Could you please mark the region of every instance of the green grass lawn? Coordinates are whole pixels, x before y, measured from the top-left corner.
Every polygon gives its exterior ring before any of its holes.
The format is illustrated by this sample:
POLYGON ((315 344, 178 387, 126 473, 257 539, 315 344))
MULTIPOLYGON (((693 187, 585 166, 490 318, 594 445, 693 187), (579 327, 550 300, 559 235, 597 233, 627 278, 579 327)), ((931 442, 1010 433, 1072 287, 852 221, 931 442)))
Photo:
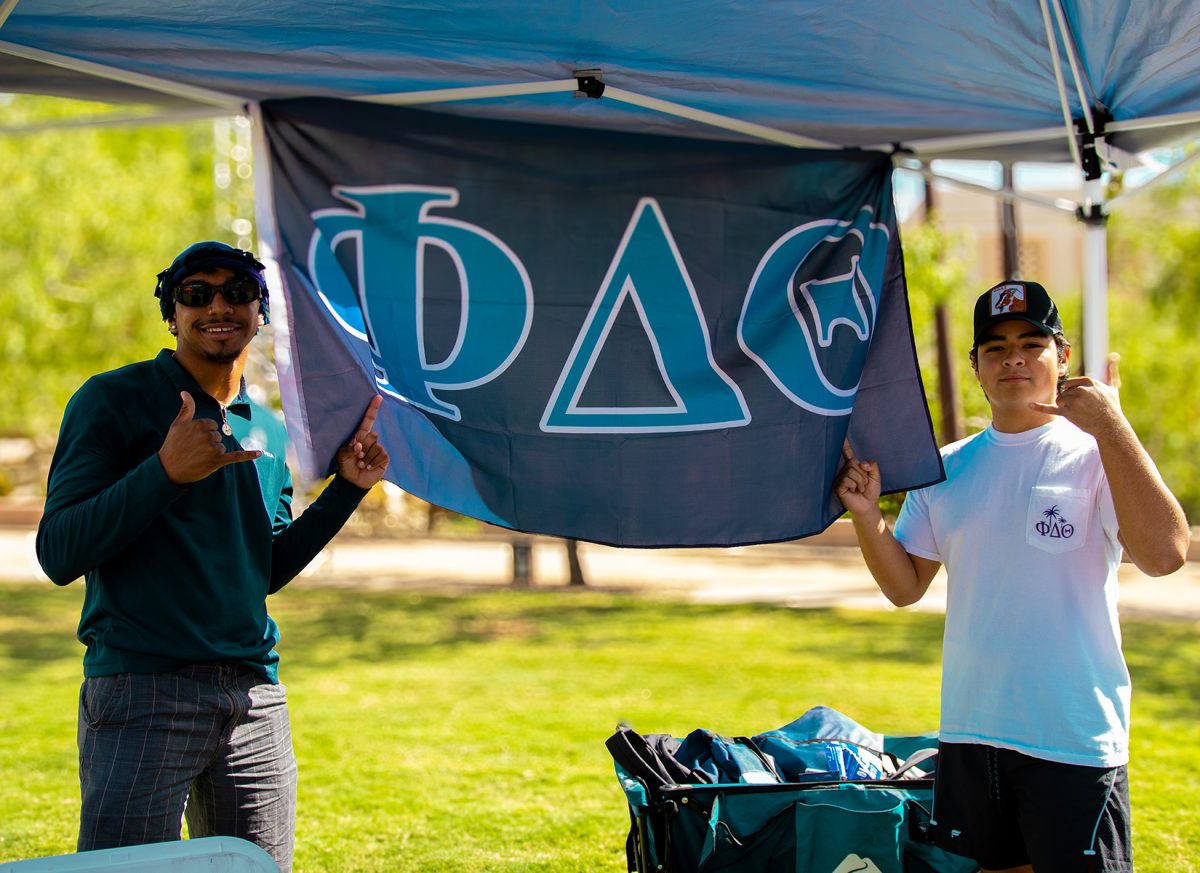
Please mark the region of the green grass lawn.
MULTIPOLYGON (((936 727, 941 617, 927 614, 809 611, 763 606, 701 606, 593 592, 493 591, 454 597, 314 588, 302 583, 272 599, 272 611, 283 628, 281 675, 288 686, 301 779, 296 861, 300 871, 623 871, 627 813, 603 742, 622 719, 644 732, 685 733, 701 725, 725 734, 747 734, 782 725, 817 703, 836 707, 874 729, 892 733, 920 733, 936 727)), ((78 801, 74 736, 81 649, 73 636, 83 587, 55 589, 48 584, 0 586, 0 861, 73 851, 78 801)), ((1125 645, 1135 684, 1132 786, 1138 871, 1197 871, 1200 841, 1200 626, 1183 623, 1129 622, 1125 645)))

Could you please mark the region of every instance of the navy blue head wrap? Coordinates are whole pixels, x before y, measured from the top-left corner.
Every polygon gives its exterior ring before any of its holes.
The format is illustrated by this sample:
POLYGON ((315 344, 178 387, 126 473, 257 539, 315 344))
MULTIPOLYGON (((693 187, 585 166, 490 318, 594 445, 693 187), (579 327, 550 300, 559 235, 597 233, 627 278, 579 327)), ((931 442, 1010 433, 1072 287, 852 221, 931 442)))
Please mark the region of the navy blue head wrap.
POLYGON ((253 278, 260 287, 260 310, 264 324, 269 323, 269 299, 264 274, 265 267, 251 252, 239 249, 218 241, 203 241, 192 244, 185 249, 174 259, 169 267, 158 274, 155 295, 159 300, 162 316, 165 321, 173 315, 175 306, 174 290, 187 276, 220 268, 226 268, 253 278))

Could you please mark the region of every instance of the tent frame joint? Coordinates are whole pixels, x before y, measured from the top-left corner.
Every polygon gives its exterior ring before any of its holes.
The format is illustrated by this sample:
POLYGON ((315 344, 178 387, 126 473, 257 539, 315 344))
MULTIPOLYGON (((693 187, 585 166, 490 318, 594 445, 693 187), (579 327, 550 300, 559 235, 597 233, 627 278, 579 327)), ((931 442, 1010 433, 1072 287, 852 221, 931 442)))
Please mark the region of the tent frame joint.
POLYGON ((1076 118, 1074 122, 1079 141, 1080 152, 1079 157, 1082 170, 1086 181, 1093 181, 1100 178, 1104 170, 1104 163, 1096 147, 1097 140, 1103 140, 1107 123, 1112 120, 1111 114, 1101 107, 1096 107, 1092 113, 1094 128, 1089 130, 1088 118, 1076 118))
POLYGON ((1107 225, 1109 215, 1104 210, 1102 204, 1098 203, 1091 203, 1086 206, 1082 204, 1077 207, 1076 212, 1076 216, 1079 221, 1086 225, 1094 227, 1098 226, 1103 227, 1107 225))
POLYGON ((579 98, 598 99, 603 95, 605 88, 603 77, 603 71, 599 69, 583 69, 572 71, 577 83, 577 88, 573 96, 579 98))

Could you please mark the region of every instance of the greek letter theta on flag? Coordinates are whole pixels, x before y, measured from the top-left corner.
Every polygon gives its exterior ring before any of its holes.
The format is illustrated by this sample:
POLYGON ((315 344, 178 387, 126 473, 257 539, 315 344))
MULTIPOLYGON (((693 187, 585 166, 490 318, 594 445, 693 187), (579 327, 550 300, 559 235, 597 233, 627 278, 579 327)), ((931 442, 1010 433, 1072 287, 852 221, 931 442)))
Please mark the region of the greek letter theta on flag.
POLYGON ((388 478, 418 497, 504 527, 631 546, 724 545, 783 540, 820 532, 842 511, 830 490, 847 433, 860 456, 879 459, 886 491, 925 485, 943 476, 914 355, 886 155, 813 151, 501 122, 331 100, 302 100, 264 105, 286 306, 276 349, 288 423, 305 474, 322 475, 372 392, 385 395, 377 426, 393 458, 388 478))

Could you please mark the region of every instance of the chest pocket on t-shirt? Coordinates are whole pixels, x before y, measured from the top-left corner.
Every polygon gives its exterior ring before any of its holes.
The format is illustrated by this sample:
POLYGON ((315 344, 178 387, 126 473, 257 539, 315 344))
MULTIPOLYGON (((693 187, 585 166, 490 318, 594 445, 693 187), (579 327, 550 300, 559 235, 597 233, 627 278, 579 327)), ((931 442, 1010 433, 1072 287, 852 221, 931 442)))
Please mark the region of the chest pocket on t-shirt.
POLYGON ((1059 486, 1035 486, 1032 490, 1026 519, 1026 540, 1028 544, 1050 553, 1066 553, 1079 548, 1086 539, 1092 501, 1090 493, 1086 490, 1059 486))

